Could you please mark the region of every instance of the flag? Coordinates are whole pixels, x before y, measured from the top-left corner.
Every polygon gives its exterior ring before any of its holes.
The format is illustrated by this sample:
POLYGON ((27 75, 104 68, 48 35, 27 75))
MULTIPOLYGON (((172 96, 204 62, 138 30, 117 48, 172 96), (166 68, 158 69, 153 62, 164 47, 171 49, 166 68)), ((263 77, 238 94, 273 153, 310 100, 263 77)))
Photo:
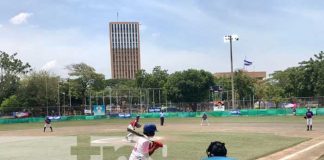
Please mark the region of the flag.
POLYGON ((249 66, 253 64, 252 63, 251 61, 244 60, 244 64, 245 66, 249 66))

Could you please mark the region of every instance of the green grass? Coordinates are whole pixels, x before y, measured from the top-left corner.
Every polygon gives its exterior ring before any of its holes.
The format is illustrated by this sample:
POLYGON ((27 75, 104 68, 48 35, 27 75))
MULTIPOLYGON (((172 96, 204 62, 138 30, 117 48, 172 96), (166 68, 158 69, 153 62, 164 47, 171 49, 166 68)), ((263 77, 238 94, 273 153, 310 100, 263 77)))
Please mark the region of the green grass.
POLYGON ((324 160, 324 155, 323 155, 317 160, 324 160))
MULTIPOLYGON (((208 118, 211 123, 304 123, 304 120, 302 116, 272 116, 252 117, 254 116, 247 117, 243 117, 210 117, 208 118)), ((119 124, 124 125, 130 121, 130 119, 103 119, 99 120, 85 120, 67 121, 63 121, 53 122, 54 127, 66 127, 79 126, 98 125, 119 124)), ((44 124, 41 122, 37 122, 35 123, 27 123, 5 124, 0 124, 0 131, 12 130, 16 130, 33 129, 38 128, 44 124)), ((166 118, 166 124, 171 123, 197 123, 198 118, 166 118)), ((159 123, 159 118, 142 118, 139 122, 144 123, 150 122, 159 123)), ((316 116, 313 120, 314 123, 324 123, 324 116, 316 116)))
MULTIPOLYGON (((228 150, 228 156, 242 160, 253 159, 264 156, 300 143, 308 139, 305 138, 279 136, 272 134, 250 133, 220 132, 203 132, 195 130, 188 132, 168 130, 164 129, 157 133, 157 136, 167 137, 166 142, 168 149, 168 158, 162 158, 161 150, 157 151, 152 158, 155 160, 163 159, 190 160, 197 160, 206 156, 206 149, 210 142, 216 140, 225 142, 228 150)), ((300 116, 278 116, 274 117, 268 116, 263 117, 209 117, 209 121, 212 123, 240 123, 244 124, 251 123, 275 123, 287 123, 304 123, 304 119, 300 116)), ((93 125, 121 125, 125 126, 125 124, 129 123, 130 119, 104 119, 100 120, 86 120, 74 121, 54 122, 53 124, 55 128, 62 127, 71 127, 75 126, 79 127, 93 125)), ((0 125, 0 130, 3 131, 31 129, 42 127, 43 123, 24 123, 20 124, 10 124, 0 125)), ((190 124, 190 123, 199 125, 200 118, 166 118, 166 124, 190 124)), ((132 150, 132 146, 122 146, 122 147, 113 152, 105 152, 110 157, 116 157, 124 155, 124 156, 128 157, 132 150)), ((126 132, 115 131, 117 132, 92 134, 88 136, 124 136, 126 132)), ((143 124, 149 122, 159 123, 158 118, 153 119, 142 119, 139 121, 143 124)), ((324 117, 315 117, 314 122, 319 123, 324 122, 324 117)), ((26 142, 20 142, 24 144, 26 142)))
MULTIPOLYGON (((270 134, 242 133, 215 133, 207 132, 209 133, 193 132, 188 133, 167 131, 157 133, 157 136, 167 137, 173 141, 167 141, 168 153, 168 158, 162 158, 162 151, 158 150, 153 154, 152 158, 155 160, 165 159, 188 160, 197 160, 201 159, 206 156, 206 150, 211 141, 217 140, 225 143, 226 147, 228 151, 228 156, 241 160, 246 160, 255 159, 275 152, 284 149, 302 142, 308 139, 304 138, 297 138, 278 136, 270 134)), ((116 158, 122 156, 129 157, 133 147, 129 146, 124 146, 113 152, 109 152, 109 156, 116 158)), ((123 135, 126 133, 114 133, 114 135, 123 135)))
MULTIPOLYGON (((168 133, 167 132, 168 136, 172 136, 177 140, 168 144, 168 159, 200 159, 206 156, 206 149, 210 142, 216 140, 221 141, 226 143, 226 147, 228 150, 228 157, 234 157, 241 160, 250 159, 254 159, 274 152, 302 142, 307 139, 297 138, 291 138, 266 134, 242 133, 190 133, 186 134, 180 133, 168 133)), ((158 154, 153 156, 155 160, 160 158, 161 156, 158 151, 158 154)))

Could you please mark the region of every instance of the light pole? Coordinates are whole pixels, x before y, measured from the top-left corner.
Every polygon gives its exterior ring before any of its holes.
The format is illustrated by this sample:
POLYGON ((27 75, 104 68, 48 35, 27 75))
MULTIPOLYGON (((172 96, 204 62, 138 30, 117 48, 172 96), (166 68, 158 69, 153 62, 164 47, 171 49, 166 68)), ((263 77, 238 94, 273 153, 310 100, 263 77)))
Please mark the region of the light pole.
POLYGON ((112 108, 112 94, 111 96, 112 88, 109 86, 105 87, 109 90, 109 100, 110 104, 109 105, 109 111, 111 114, 112 110, 111 112, 112 108))
POLYGON ((63 94, 63 113, 65 116, 65 92, 61 93, 63 94))
POLYGON ((69 94, 68 92, 69 96, 69 106, 71 110, 71 105, 72 107, 71 102, 71 90, 70 83, 70 79, 68 79, 69 91, 68 90, 69 94))
POLYGON ((87 87, 89 87, 90 96, 89 103, 90 101, 89 107, 90 105, 90 111, 91 109, 92 104, 91 99, 91 86, 94 82, 94 79, 91 79, 87 81, 87 87))
POLYGON ((48 92, 47 94, 48 90, 47 81, 47 77, 46 75, 45 84, 45 90, 46 104, 46 108, 47 112, 46 110, 47 114, 48 117, 49 114, 48 101, 48 94, 47 96, 48 92))
POLYGON ((57 85, 58 89, 57 91, 58 97, 58 101, 57 102, 58 108, 59 116, 61 116, 60 109, 60 79, 58 79, 58 87, 57 85))
POLYGON ((224 36, 224 42, 229 42, 230 44, 230 52, 231 68, 231 80, 232 96, 232 109, 234 109, 235 98, 234 87, 234 79, 233 66, 233 62, 232 47, 232 41, 235 40, 233 41, 238 41, 239 39, 237 35, 226 35, 228 36, 224 36))

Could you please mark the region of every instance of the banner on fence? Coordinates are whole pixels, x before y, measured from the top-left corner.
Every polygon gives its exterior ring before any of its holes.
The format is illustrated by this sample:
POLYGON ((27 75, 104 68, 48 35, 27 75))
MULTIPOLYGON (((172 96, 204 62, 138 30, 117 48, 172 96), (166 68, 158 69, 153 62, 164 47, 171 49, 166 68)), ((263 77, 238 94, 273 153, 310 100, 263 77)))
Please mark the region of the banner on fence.
POLYGON ((94 105, 92 109, 93 109, 93 115, 97 116, 98 115, 105 115, 106 106, 104 105, 94 105))
POLYGON ((225 111, 225 106, 223 105, 221 106, 215 106, 213 107, 213 111, 225 111))

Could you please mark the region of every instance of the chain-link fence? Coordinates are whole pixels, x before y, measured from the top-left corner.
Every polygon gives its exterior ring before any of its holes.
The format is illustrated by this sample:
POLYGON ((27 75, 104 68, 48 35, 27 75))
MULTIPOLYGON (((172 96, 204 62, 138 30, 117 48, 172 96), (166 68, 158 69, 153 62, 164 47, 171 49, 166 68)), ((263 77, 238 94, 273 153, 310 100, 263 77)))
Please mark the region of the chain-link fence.
POLYGON ((84 106, 82 105, 69 106, 65 105, 61 106, 53 106, 17 107, 6 108, 6 110, 0 110, 0 116, 13 116, 18 113, 23 112, 29 113, 29 116, 36 117, 49 115, 52 116, 60 116, 83 115, 90 115, 94 113, 92 111, 94 106, 98 105, 105 106, 106 110, 105 114, 130 113, 136 113, 159 112, 162 110, 166 112, 203 112, 228 110, 243 109, 267 109, 290 108, 297 108, 304 107, 319 108, 324 107, 324 97, 297 97, 287 98, 265 99, 257 100, 259 99, 246 99, 236 100, 234 105, 235 106, 231 105, 231 100, 223 100, 208 102, 189 102, 173 103, 169 101, 164 103, 154 103, 147 101, 129 101, 130 98, 123 98, 119 97, 120 101, 116 104, 116 100, 112 100, 110 104, 110 99, 114 99, 111 97, 104 97, 101 101, 99 96, 96 100, 92 101, 92 105, 88 104, 84 106))

